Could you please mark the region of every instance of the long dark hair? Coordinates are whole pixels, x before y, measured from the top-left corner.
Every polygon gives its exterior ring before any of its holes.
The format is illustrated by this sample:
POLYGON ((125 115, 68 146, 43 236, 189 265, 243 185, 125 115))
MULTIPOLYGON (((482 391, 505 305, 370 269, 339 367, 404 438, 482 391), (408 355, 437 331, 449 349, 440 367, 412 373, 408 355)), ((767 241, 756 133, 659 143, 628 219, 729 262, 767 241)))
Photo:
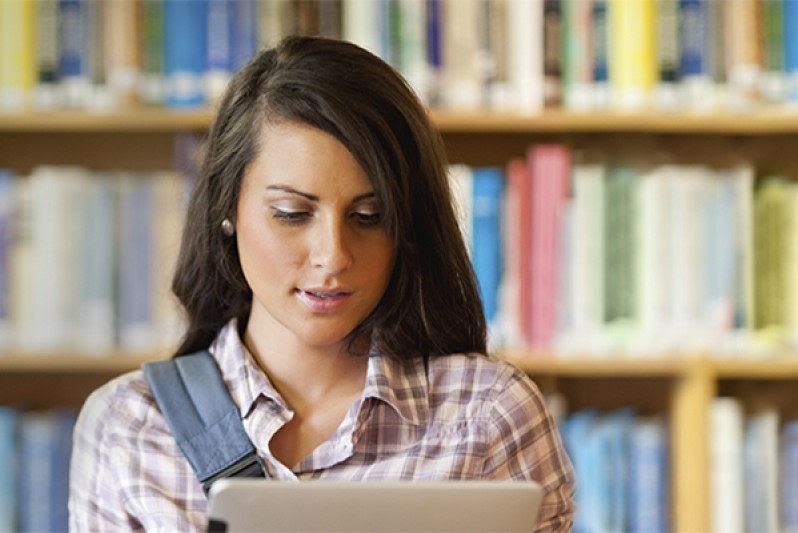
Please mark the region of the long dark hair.
POLYGON ((381 352, 396 357, 486 351, 486 324, 475 277, 453 208, 443 142, 416 96, 397 72, 379 58, 354 44, 331 39, 291 36, 274 48, 259 53, 234 77, 222 99, 207 140, 201 172, 190 201, 172 290, 186 310, 188 329, 176 356, 207 348, 223 326, 235 317, 243 329, 250 311, 252 295, 240 267, 235 239, 224 236, 220 225, 226 217, 234 221, 244 171, 254 158, 261 129, 269 122, 295 122, 309 124, 334 136, 350 151, 369 176, 382 209, 386 231, 397 247, 396 262, 387 291, 373 313, 349 335, 350 350, 364 334, 370 335, 381 352))

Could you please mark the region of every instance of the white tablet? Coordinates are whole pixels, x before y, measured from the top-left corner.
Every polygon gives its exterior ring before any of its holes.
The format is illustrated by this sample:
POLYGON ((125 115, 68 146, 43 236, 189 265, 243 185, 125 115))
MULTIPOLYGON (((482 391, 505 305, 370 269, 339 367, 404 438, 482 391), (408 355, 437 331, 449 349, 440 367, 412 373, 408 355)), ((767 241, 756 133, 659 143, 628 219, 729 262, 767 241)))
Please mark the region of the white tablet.
POLYGON ((244 532, 413 532, 530 532, 535 530, 543 489, 535 482, 505 481, 315 481, 292 482, 247 478, 227 478, 214 483, 210 492, 209 531, 244 532))

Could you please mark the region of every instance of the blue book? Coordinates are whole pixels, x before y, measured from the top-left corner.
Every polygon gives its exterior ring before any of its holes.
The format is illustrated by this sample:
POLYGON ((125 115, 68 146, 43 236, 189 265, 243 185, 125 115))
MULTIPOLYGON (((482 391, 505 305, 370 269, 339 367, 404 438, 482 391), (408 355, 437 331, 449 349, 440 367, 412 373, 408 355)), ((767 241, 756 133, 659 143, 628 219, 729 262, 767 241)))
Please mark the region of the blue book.
POLYGON ((189 108, 199 106, 205 102, 203 78, 207 67, 207 0, 164 0, 164 55, 167 90, 166 102, 167 106, 178 108, 189 108))
MULTIPOLYGON (((798 102, 798 32, 792 31, 785 31, 783 41, 784 51, 784 68, 787 78, 786 101, 793 103, 798 102)), ((783 7, 784 28, 798 28, 798 2, 792 1, 784 1, 783 7)))
POLYGON ((472 179, 472 259, 479 286, 486 318, 489 324, 493 323, 497 317, 498 303, 498 296, 502 275, 502 220, 505 179, 502 169, 495 167, 473 168, 472 179))
POLYGON ((17 460, 18 456, 17 439, 17 430, 18 412, 12 408, 0 406, 0 470, 3 474, 0 478, 0 531, 9 532, 17 530, 16 518, 17 502, 17 460))
POLYGON ((121 348, 131 352, 145 352, 153 348, 153 340, 152 307, 151 303, 153 284, 152 260, 153 246, 153 221, 155 217, 153 187, 149 178, 143 175, 120 176, 119 217, 119 251, 118 264, 119 286, 118 321, 121 348))
POLYGON ((709 52, 709 42, 707 32, 709 26, 708 21, 707 0, 680 0, 679 9, 680 30, 679 32, 681 55, 679 67, 679 75, 681 79, 689 77, 709 76, 708 56, 709 52))
POLYGON ((430 105, 435 106, 441 104, 440 83, 440 78, 443 65, 442 49, 443 43, 442 27, 441 0, 428 0, 426 4, 426 30, 427 52, 427 61, 432 79, 432 84, 429 95, 430 105))
POLYGON ((57 452, 56 454, 57 432, 56 418, 49 412, 25 412, 20 416, 19 437, 20 454, 19 487, 19 532, 34 532, 51 531, 53 519, 55 515, 55 493, 53 481, 56 470, 57 452))
POLYGON ((70 464, 72 451, 73 433, 77 417, 76 413, 70 410, 62 409, 57 409, 50 414, 54 419, 55 433, 54 452, 55 456, 52 482, 53 508, 50 531, 67 533, 69 524, 68 505, 70 464))
POLYGON ((668 515, 670 506, 668 496, 669 487, 668 464, 668 433, 664 419, 656 418, 638 418, 630 428, 629 449, 629 519, 628 528, 629 533, 659 531, 669 531, 668 515))
POLYGON ((598 421, 599 415, 595 410, 584 410, 573 413, 566 418, 560 429, 564 445, 573 465, 576 478, 576 491, 574 497, 577 509, 573 525, 574 533, 593 531, 591 511, 592 503, 591 480, 595 477, 591 472, 596 466, 593 462, 594 454, 586 444, 598 421))

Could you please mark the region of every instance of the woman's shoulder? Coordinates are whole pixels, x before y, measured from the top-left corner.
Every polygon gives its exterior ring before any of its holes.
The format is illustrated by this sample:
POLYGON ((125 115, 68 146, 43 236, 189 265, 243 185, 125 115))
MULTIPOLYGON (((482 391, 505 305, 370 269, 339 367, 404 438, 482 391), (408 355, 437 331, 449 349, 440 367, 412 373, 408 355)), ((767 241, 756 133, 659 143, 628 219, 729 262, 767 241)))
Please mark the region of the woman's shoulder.
POLYGON ((136 420, 143 420, 150 416, 155 404, 152 394, 141 369, 137 369, 125 373, 113 378, 97 388, 88 396, 80 410, 80 418, 87 419, 92 419, 105 426, 131 427, 131 423, 136 420))
POLYGON ((519 390, 527 394, 539 394, 538 389, 528 375, 511 363, 496 357, 478 353, 461 353, 430 357, 429 363, 429 383, 436 388, 445 388, 453 390, 466 388, 476 395, 485 395, 494 396, 499 393, 519 390))

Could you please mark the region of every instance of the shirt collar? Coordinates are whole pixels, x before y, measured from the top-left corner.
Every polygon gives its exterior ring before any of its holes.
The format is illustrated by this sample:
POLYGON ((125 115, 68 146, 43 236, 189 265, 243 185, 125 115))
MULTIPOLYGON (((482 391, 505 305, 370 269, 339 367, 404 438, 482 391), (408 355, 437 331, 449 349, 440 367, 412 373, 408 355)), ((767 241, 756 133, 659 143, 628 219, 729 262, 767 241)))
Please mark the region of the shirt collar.
POLYGON ((400 416, 408 422, 415 425, 424 425, 429 417, 428 384, 426 368, 424 362, 421 358, 402 360, 379 353, 376 347, 372 347, 369 359, 366 381, 363 398, 372 398, 383 401, 392 407, 400 416))
MULTIPOLYGON (((422 358, 402 360, 382 354, 373 345, 368 357, 367 375, 362 400, 370 398, 384 402, 389 405, 407 422, 416 425, 424 425, 429 418, 428 385, 426 367, 422 358)), ((241 341, 238 332, 237 320, 233 319, 219 332, 210 349, 216 359, 231 390, 231 395, 241 411, 243 417, 247 417, 261 394, 275 401, 283 408, 287 409, 285 403, 268 378, 241 341)))

